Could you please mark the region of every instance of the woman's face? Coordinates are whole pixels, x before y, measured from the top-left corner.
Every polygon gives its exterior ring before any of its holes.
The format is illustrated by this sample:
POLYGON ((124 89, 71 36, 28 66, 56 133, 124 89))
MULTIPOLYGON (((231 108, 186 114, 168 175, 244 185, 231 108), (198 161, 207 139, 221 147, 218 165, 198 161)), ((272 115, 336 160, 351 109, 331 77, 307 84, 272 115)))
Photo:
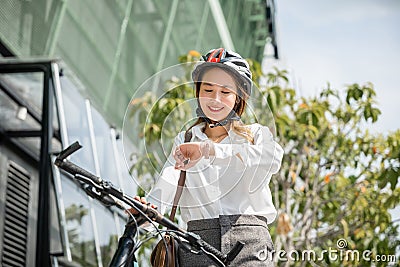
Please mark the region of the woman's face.
POLYGON ((233 108, 234 108, 236 99, 237 89, 234 79, 228 73, 223 70, 219 68, 214 68, 209 70, 203 75, 202 80, 200 87, 199 94, 199 101, 201 108, 206 116, 210 119, 214 121, 220 121, 226 118, 233 108))

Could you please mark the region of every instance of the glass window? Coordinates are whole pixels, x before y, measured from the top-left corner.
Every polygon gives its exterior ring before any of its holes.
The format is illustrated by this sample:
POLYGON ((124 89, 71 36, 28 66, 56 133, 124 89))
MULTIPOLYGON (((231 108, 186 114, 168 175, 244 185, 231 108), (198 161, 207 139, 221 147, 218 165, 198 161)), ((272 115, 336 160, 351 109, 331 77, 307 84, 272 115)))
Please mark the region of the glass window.
POLYGON ((90 208, 90 204, 86 195, 80 188, 79 186, 68 178, 63 175, 62 176, 61 184, 62 182, 63 199, 65 208, 66 226, 72 258, 76 262, 84 266, 97 266, 97 260, 95 250, 94 234, 91 219, 90 208))
POLYGON ((3 128, 7 130, 14 130, 12 131, 21 130, 34 130, 39 131, 41 128, 39 123, 30 116, 27 112, 26 107, 19 107, 17 103, 16 103, 0 89, 0 122, 3 128))
MULTIPOLYGON (((0 125, 4 130, 17 132, 20 131, 27 131, 27 135, 34 135, 34 132, 40 132, 41 128, 43 91, 44 87, 44 76, 42 72, 29 72, 27 73, 22 73, 0 74, 0 125), (12 92, 22 102, 27 106, 21 106, 5 93, 7 90, 12 92), (36 119, 28 112, 28 110, 33 113, 36 119)), ((40 136, 34 137, 14 137, 18 142, 38 156, 40 152, 40 136)), ((53 100, 53 126, 55 132, 59 130, 55 103, 53 100)), ((61 149, 61 145, 58 140, 53 138, 52 143, 52 151, 58 151, 61 149)))
POLYGON ((71 155, 71 161, 89 171, 95 174, 95 168, 90 138, 85 102, 84 100, 77 90, 75 86, 69 79, 62 77, 60 80, 61 84, 65 119, 67 127, 67 132, 69 145, 77 141, 83 146, 83 148, 71 155))
POLYGON ((118 175, 115 164, 115 160, 111 140, 110 128, 109 126, 101 115, 92 107, 92 112, 93 126, 95 135, 95 139, 99 164, 101 177, 105 180, 110 181, 119 188, 118 175))
POLYGON ((44 74, 41 72, 31 72, 29 73, 21 73, 1 74, 1 81, 11 88, 16 94, 27 102, 33 110, 35 112, 41 117, 42 113, 42 104, 44 81, 44 74))
POLYGON ((137 194, 137 183, 133 177, 134 176, 130 174, 130 167, 134 164, 134 160, 131 158, 125 158, 126 154, 123 153, 124 147, 125 144, 125 147, 126 151, 134 151, 134 147, 132 143, 128 140, 124 140, 124 143, 123 145, 122 138, 119 138, 116 143, 118 151, 117 159, 118 159, 120 166, 122 178, 122 184, 121 186, 126 194, 133 196, 137 194))
POLYGON ((99 239, 101 255, 103 266, 109 266, 112 258, 118 246, 118 236, 115 222, 113 213, 108 209, 100 204, 95 203, 94 207, 95 213, 99 239))
POLYGON ((50 252, 51 254, 60 255, 63 251, 61 232, 60 225, 60 219, 58 211, 57 200, 58 196, 55 191, 55 187, 54 183, 51 183, 50 194, 50 215, 49 213, 50 219, 50 240, 51 248, 50 252))

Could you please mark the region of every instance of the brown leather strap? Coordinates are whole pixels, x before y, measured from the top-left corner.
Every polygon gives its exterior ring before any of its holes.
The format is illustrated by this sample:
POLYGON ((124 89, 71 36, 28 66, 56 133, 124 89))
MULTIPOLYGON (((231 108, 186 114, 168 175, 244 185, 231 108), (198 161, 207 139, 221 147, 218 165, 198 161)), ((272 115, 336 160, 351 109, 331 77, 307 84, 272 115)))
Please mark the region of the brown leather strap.
MULTIPOLYGON (((177 188, 173 202, 173 206, 170 213, 169 218, 172 222, 175 218, 175 216, 179 200, 182 194, 183 188, 185 184, 186 176, 186 171, 181 171, 180 174, 180 179, 179 177, 177 188)), ((191 130, 188 130, 185 134, 185 139, 184 141, 185 143, 190 141, 192 136, 192 134, 191 130)))
POLYGON ((180 177, 179 179, 177 188, 173 202, 173 206, 170 213, 169 218, 172 222, 174 220, 178 204, 180 198, 182 194, 182 193, 186 178, 186 171, 181 171, 180 173, 180 177))

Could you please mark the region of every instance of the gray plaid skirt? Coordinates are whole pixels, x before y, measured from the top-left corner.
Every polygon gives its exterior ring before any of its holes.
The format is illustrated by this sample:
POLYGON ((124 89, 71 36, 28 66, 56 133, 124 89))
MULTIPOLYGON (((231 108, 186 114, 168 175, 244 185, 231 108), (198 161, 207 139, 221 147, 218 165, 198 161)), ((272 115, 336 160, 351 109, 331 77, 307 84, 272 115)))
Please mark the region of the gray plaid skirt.
MULTIPOLYGON (((225 254, 231 250, 238 240, 245 243, 244 247, 231 264, 230 266, 265 266, 270 267, 274 266, 273 261, 272 254, 274 250, 273 244, 269 232, 266 218, 261 216, 251 215, 221 215, 219 218, 188 221, 188 231, 193 232, 201 236, 202 239, 225 254)), ((180 248, 179 253, 179 264, 184 267, 201 266, 217 266, 217 264, 204 254, 197 255, 186 251, 180 248)))

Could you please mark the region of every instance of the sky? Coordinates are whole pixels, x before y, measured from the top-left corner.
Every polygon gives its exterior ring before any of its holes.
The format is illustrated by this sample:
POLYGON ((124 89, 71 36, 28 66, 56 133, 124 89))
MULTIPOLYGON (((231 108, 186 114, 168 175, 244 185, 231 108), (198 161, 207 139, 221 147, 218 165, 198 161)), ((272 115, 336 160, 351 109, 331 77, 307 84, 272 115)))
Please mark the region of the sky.
MULTIPOLYGON (((278 46, 280 59, 279 66, 288 70, 291 75, 293 85, 299 94, 306 97, 317 95, 329 82, 332 88, 344 92, 346 85, 355 83, 364 84, 371 81, 377 93, 378 108, 383 112, 376 123, 364 125, 373 133, 390 133, 400 128, 400 0, 337 0, 333 1, 323 0, 304 0, 300 1, 276 0, 276 23, 278 46)), ((392 220, 400 220, 400 206, 392 210, 392 220)))
POLYGON ((373 133, 383 133, 392 132, 400 128, 400 62, 400 0, 337 0, 333 1, 323 0, 306 0, 300 1, 276 0, 276 19, 278 46, 281 64, 289 70, 298 94, 305 96, 312 96, 318 94, 323 87, 324 89, 329 81, 331 87, 343 92, 346 85, 355 83, 364 84, 368 82, 372 82, 377 93, 378 107, 382 113, 377 122, 367 126, 373 133))

